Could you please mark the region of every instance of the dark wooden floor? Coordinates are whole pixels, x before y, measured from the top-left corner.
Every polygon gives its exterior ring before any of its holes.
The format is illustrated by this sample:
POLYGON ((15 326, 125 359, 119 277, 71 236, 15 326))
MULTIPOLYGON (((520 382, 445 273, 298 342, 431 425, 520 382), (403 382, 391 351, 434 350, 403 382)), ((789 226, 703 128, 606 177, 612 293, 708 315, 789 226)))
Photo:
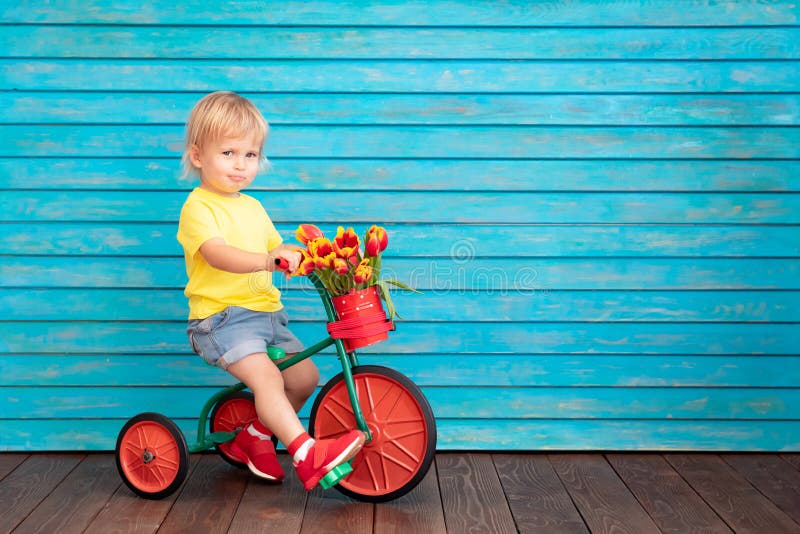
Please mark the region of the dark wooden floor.
POLYGON ((267 485, 232 467, 213 454, 193 455, 190 475, 184 487, 163 502, 138 499, 118 478, 112 454, 46 453, 0 453, 0 532, 41 533, 179 532, 204 533, 230 532, 327 533, 492 533, 551 533, 749 532, 761 534, 800 533, 800 454, 571 454, 439 453, 426 479, 410 494, 393 502, 375 505, 353 501, 333 490, 305 492, 288 470, 288 456, 280 455, 289 476, 281 486, 267 485))

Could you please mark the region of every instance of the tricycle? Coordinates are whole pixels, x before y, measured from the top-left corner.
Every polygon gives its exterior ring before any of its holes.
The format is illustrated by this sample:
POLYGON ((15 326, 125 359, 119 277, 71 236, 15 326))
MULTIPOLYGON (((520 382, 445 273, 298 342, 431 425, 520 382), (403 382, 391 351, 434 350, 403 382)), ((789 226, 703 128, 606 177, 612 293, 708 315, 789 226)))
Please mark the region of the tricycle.
MULTIPOLYGON (((437 437, 436 424, 431 407, 419 387, 403 374, 384 366, 359 364, 356 352, 349 344, 345 333, 334 327, 348 321, 340 319, 325 286, 313 273, 309 277, 319 294, 327 316, 329 336, 288 359, 279 348, 268 347, 268 356, 283 370, 331 346, 335 347, 342 371, 326 383, 313 402, 308 425, 310 434, 317 439, 334 438, 356 427, 367 434, 367 440, 360 452, 347 464, 332 472, 320 484, 325 488, 333 486, 342 493, 358 500, 370 502, 384 502, 400 497, 413 489, 425 477, 434 457, 437 437)), ((238 432, 256 418, 254 398, 242 382, 223 389, 210 397, 200 411, 195 442, 189 445, 178 425, 165 415, 152 412, 141 413, 128 420, 119 433, 115 450, 117 468, 125 484, 136 494, 146 499, 159 499, 169 496, 183 484, 189 472, 189 455, 215 448, 224 460, 237 467, 246 468, 230 450, 231 443, 238 432)))

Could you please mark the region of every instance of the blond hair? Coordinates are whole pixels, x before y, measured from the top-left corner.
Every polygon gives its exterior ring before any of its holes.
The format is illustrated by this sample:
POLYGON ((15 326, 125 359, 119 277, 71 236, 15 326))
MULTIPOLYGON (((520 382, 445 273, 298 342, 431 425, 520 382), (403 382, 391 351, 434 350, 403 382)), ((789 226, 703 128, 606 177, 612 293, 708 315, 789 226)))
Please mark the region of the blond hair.
POLYGON ((218 91, 207 95, 197 102, 190 114, 186 126, 184 151, 182 160, 185 177, 196 174, 197 170, 189 158, 190 149, 194 146, 202 148, 205 143, 217 141, 226 138, 232 138, 255 135, 260 149, 262 162, 266 162, 263 152, 263 145, 269 129, 269 125, 252 102, 246 98, 229 91, 218 91))

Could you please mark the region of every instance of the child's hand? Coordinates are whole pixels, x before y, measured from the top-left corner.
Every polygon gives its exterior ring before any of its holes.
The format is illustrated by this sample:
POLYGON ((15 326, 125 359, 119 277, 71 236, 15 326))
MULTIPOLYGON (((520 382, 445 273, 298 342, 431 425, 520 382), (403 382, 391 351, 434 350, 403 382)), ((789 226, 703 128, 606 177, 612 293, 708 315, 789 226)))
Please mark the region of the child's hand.
POLYGON ((275 256, 277 268, 283 271, 287 278, 297 270, 302 260, 302 256, 300 252, 301 248, 290 245, 282 245, 270 253, 275 256))

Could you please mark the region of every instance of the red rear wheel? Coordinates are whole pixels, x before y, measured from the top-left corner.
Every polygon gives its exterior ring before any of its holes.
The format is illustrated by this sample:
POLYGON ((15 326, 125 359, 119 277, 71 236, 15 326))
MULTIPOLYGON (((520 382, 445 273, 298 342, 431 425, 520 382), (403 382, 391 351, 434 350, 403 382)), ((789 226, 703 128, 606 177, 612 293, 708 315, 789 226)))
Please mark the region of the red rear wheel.
MULTIPOLYGON (((254 395, 249 392, 241 391, 226 396, 215 404, 210 417, 210 432, 238 432, 257 418, 254 399, 254 395)), ((246 463, 231 451, 232 442, 218 444, 217 450, 225 461, 239 468, 247 468, 246 463)))
MULTIPOLYGON (((360 406, 373 438, 352 460, 353 471, 335 487, 344 494, 363 501, 382 502, 397 498, 411 490, 423 479, 429 468, 435 454, 436 438, 435 420, 430 406, 419 388, 405 376, 391 369, 378 366, 360 366, 352 369, 360 406)), ((334 438, 357 427, 343 374, 339 374, 328 382, 317 397, 312 408, 309 425, 316 439, 334 438)))
POLYGON ((184 481, 188 473, 189 455, 184 436, 175 423, 168 418, 158 413, 142 413, 129 420, 120 431, 116 445, 116 461, 118 470, 125 484, 139 496, 150 499, 160 499, 173 493, 184 481))

